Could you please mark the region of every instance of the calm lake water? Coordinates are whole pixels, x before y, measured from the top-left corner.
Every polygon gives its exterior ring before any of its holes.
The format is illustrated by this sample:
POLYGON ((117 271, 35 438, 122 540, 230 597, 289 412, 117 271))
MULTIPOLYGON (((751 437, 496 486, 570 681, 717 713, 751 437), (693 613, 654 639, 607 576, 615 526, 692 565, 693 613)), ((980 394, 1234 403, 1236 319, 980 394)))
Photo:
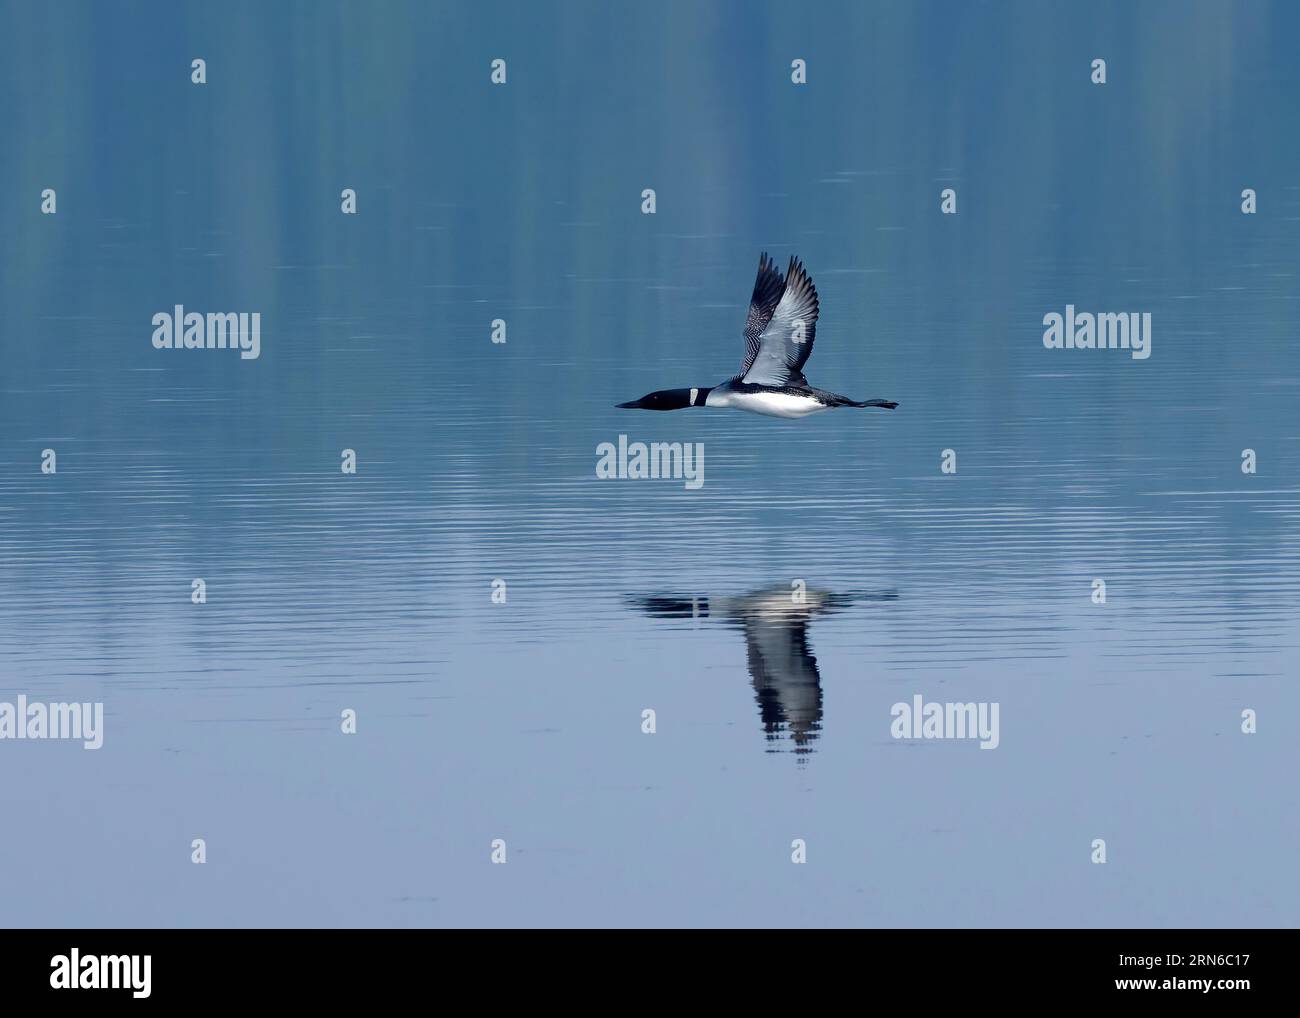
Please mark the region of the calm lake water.
POLYGON ((1290 3, 816 4, 792 20, 788 4, 85 4, 0 5, 0 700, 102 701, 105 744, 0 740, 1 920, 11 926, 441 925, 1294 926, 1300 919, 1296 730, 1300 592, 1300 134, 1299 11, 1290 3), (716 385, 739 367, 746 307, 760 250, 804 259, 821 296, 812 384, 901 406, 782 421, 733 412, 629 413, 613 406, 658 388, 716 385), (261 354, 153 349, 152 316, 175 307, 261 313, 261 354), (891 706, 913 699, 999 704, 999 743, 893 738, 891 706), (1152 354, 1044 348, 1044 315, 1078 311, 1152 314, 1152 354), (629 441, 703 443, 706 481, 597 479, 597 445, 629 441), (340 213, 341 189, 355 189, 357 215, 340 213))

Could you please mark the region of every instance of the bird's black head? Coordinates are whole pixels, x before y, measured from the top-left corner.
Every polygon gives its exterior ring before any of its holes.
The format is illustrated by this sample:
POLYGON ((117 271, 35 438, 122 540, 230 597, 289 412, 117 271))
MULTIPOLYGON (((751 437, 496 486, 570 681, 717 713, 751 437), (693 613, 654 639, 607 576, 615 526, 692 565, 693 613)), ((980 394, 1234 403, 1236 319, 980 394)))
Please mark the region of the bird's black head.
POLYGON ((703 405, 710 388, 683 388, 651 392, 637 400, 618 404, 616 408, 667 411, 703 405))

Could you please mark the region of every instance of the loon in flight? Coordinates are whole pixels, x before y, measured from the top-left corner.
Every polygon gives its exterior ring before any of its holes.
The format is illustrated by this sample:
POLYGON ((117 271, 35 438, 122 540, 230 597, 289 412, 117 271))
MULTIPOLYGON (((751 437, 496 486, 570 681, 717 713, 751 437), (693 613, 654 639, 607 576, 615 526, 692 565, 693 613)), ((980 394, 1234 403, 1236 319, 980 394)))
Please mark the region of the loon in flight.
POLYGON ((891 410, 898 406, 896 402, 878 399, 860 401, 811 387, 801 372, 812 351, 819 310, 818 294, 803 264, 793 256, 784 278, 766 253, 762 253, 744 332, 746 350, 739 374, 714 387, 670 389, 652 392, 637 400, 619 404, 617 408, 667 411, 697 406, 734 408, 775 417, 797 418, 836 407, 879 407, 891 410))

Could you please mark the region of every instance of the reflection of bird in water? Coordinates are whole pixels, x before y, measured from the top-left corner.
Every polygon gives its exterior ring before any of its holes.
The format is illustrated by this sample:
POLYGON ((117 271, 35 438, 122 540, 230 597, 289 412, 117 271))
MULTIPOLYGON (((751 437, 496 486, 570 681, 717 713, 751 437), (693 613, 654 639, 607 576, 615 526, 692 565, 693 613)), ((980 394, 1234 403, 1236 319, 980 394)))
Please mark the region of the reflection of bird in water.
POLYGON ((888 601, 897 599, 896 593, 857 593, 841 594, 777 586, 741 596, 648 596, 629 599, 650 617, 674 619, 711 618, 742 630, 746 641, 748 669, 768 742, 779 742, 787 733, 798 755, 810 752, 822 726, 823 703, 819 671, 808 642, 807 625, 815 617, 840 611, 859 601, 888 601))

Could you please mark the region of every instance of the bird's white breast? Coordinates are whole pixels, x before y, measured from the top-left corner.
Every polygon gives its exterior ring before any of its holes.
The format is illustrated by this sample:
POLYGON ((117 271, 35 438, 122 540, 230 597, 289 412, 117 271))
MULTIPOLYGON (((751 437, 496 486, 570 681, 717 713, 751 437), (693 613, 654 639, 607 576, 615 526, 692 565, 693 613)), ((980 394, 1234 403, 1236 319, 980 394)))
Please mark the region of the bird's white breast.
POLYGON ((786 418, 800 418, 829 408, 810 396, 770 391, 747 393, 713 390, 706 397, 706 407, 727 407, 765 415, 786 418))

